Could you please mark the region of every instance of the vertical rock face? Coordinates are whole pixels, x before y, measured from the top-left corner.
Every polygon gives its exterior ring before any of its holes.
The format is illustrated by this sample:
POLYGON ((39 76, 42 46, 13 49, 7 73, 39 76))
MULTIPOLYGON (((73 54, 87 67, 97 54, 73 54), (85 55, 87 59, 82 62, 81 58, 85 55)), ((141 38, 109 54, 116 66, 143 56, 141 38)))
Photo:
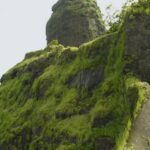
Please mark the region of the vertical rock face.
POLYGON ((99 8, 95 0, 59 0, 53 7, 52 9, 53 13, 47 24, 46 29, 47 43, 51 42, 51 41, 56 39, 62 44, 66 46, 78 46, 83 43, 91 40, 97 37, 102 34, 105 30, 105 28, 103 24, 101 13, 99 8))
MULTIPOLYGON (((0 150, 122 150, 130 127, 138 111, 142 104, 146 99, 150 99, 150 86, 142 81, 150 82, 150 4, 150 0, 141 0, 131 7, 126 14, 126 17, 118 31, 110 34, 106 34, 87 44, 84 44, 78 48, 72 47, 65 47, 55 41, 48 45, 45 49, 34 52, 28 53, 24 60, 9 70, 0 80, 0 150)), ((53 28, 52 33, 56 29, 58 37, 62 37, 62 43, 68 45, 72 44, 80 45, 76 43, 84 32, 87 36, 91 30, 103 31, 98 29, 99 22, 96 27, 96 19, 92 22, 91 29, 87 28, 87 23, 85 26, 79 25, 73 20, 78 19, 79 23, 92 19, 88 4, 93 4, 93 8, 97 8, 94 1, 79 0, 61 0, 53 7, 54 13, 52 17, 55 21, 50 21, 53 28), (88 6, 79 8, 83 1, 88 6), (71 16, 72 21, 66 18, 61 17, 67 17, 71 16), (78 28, 84 31, 79 32, 78 28), (62 27, 66 28, 61 31, 62 27), (75 34, 78 30, 79 34, 75 34)), ((147 146, 141 148, 144 138, 147 144, 150 136, 149 119, 150 112, 148 107, 150 104, 146 103, 142 110, 142 116, 139 116, 139 120, 135 123, 140 127, 135 130, 138 134, 132 143, 135 141, 137 147, 141 150, 146 150, 147 146), (143 114, 145 117, 146 121, 143 121, 143 114), (139 136, 141 139, 136 142, 139 136)))
MULTIPOLYGON (((131 71, 142 80, 150 83, 150 15, 138 14, 139 15, 134 15, 134 18, 128 19, 125 24, 126 36, 126 45, 125 56, 127 59, 127 69, 129 69, 131 71)), ((146 11, 146 8, 145 9, 146 11)))

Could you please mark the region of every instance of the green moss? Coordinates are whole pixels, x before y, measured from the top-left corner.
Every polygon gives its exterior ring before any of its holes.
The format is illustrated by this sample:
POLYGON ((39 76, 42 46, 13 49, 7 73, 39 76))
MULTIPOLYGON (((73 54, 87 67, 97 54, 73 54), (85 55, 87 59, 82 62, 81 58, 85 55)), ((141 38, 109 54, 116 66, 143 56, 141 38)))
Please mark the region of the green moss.
POLYGON ((63 113, 61 114, 66 113, 69 115, 70 113, 70 115, 74 113, 75 110, 76 112, 76 107, 75 107, 77 102, 78 94, 76 90, 77 89, 70 89, 69 91, 68 89, 66 95, 64 95, 60 103, 56 109, 57 114, 58 113, 63 113))
POLYGON ((62 145, 58 148, 55 150, 67 150, 65 149, 70 150, 76 150, 76 148, 75 144, 71 144, 73 145, 62 145))
POLYGON ((63 150, 91 150, 96 149, 97 143, 101 140, 112 141, 115 150, 122 150, 125 144, 129 134, 129 130, 132 124, 133 119, 137 116, 139 110, 142 104, 146 99, 147 92, 147 84, 142 82, 134 76, 131 70, 124 72, 126 64, 132 62, 132 60, 125 60, 124 56, 126 45, 126 32, 123 25, 118 32, 104 35, 88 43, 83 44, 79 48, 73 47, 64 47, 56 42, 52 43, 46 47, 43 51, 33 52, 27 55, 25 59, 4 75, 2 83, 0 87, 0 147, 2 146, 4 150, 11 149, 28 149, 32 150, 36 149, 63 150), (104 76, 102 80, 94 79, 99 83, 91 85, 93 87, 89 90, 88 85, 91 84, 93 76, 88 72, 93 72, 98 66, 102 66, 104 72, 104 76), (80 83, 83 72, 86 72, 86 76, 83 76, 83 84, 80 83), (75 86, 71 83, 76 83, 75 86))

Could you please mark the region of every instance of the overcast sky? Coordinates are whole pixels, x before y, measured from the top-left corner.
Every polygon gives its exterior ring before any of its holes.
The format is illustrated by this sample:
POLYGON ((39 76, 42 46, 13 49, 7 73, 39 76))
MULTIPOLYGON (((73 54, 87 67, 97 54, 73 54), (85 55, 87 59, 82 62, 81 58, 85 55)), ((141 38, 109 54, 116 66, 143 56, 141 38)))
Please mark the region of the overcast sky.
MULTIPOLYGON (((41 49, 45 47, 46 45, 45 27, 48 20, 52 12, 51 13, 51 8, 54 3, 58 0, 0 0, 0 76, 6 72, 9 69, 24 58, 25 53, 29 52, 30 51, 41 49)), ((98 4, 101 8, 102 13, 106 14, 105 13, 105 7, 112 3, 114 8, 116 9, 120 9, 125 0, 97 0, 98 4)))

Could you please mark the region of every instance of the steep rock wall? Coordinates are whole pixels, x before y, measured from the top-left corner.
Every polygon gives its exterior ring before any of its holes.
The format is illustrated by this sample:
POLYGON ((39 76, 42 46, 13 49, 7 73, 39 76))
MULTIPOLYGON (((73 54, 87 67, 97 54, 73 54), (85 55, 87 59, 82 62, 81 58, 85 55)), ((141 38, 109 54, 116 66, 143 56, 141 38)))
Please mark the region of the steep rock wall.
POLYGON ((49 43, 53 40, 58 40, 59 42, 65 46, 78 46, 83 43, 92 40, 101 35, 105 31, 105 27, 104 27, 100 10, 95 0, 60 0, 52 7, 53 13, 47 24, 46 31, 47 39, 47 43, 49 43))
MULTIPOLYGON (((138 52, 142 51, 144 56, 148 58, 145 52, 150 48, 147 40, 141 41, 136 37, 136 33, 143 38, 149 39, 149 30, 146 26, 150 20, 145 19, 150 16, 149 7, 149 1, 145 1, 136 8, 134 14, 131 10, 123 24, 120 28, 118 32, 104 35, 91 42, 83 44, 79 48, 73 47, 65 47, 55 41, 50 44, 43 50, 27 54, 24 60, 8 71, 1 79, 0 92, 0 149, 5 150, 11 150, 15 149, 20 150, 37 150, 35 149, 45 150, 112 150, 110 149, 122 150, 128 136, 128 132, 135 117, 141 105, 147 96, 146 92, 149 87, 141 81, 150 81, 142 77, 142 71, 137 71, 133 65, 138 67, 141 56, 138 52), (142 16, 144 23, 137 20, 142 16), (129 26, 130 22, 134 22, 134 26, 129 26), (133 59, 135 54, 140 59, 133 59), (143 30, 139 30, 138 26, 142 26, 143 30), (141 7, 142 11, 138 12, 141 7), (131 18, 130 14, 134 15, 131 18)), ((147 78, 150 74, 146 70, 144 73, 147 78)), ((148 63, 139 64, 149 68, 148 63)))

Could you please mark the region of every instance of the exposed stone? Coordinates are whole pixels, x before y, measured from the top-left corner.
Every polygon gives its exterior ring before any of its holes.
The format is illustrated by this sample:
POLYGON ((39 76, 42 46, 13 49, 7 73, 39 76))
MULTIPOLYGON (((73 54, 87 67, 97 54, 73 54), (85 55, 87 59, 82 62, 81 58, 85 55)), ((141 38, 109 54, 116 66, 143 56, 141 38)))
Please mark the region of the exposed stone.
POLYGON ((69 47, 68 49, 65 50, 61 55, 58 61, 59 61, 58 64, 62 64, 67 62, 68 63, 73 62, 71 61, 75 60, 76 56, 77 56, 77 52, 75 51, 71 51, 69 47))
POLYGON ((127 91, 129 101, 130 105, 130 110, 132 115, 134 110, 135 110, 136 104, 138 100, 139 97, 138 90, 136 87, 131 87, 133 88, 129 88, 127 91))
POLYGON ((59 0, 53 7, 52 9, 53 13, 47 24, 46 31, 47 39, 47 43, 49 43, 53 40, 57 39, 60 43, 66 46, 78 46, 83 43, 91 40, 97 37, 102 34, 105 30, 105 28, 103 24, 101 13, 99 9, 95 0, 59 0))
POLYGON ((125 57, 127 61, 126 67, 127 73, 128 71, 132 71, 132 72, 143 80, 149 82, 150 82, 150 27, 149 29, 150 23, 150 16, 148 15, 137 15, 135 19, 127 19, 126 24, 125 22, 126 35, 126 39, 125 48, 126 46, 125 53, 125 57))
POLYGON ((68 79, 67 84, 72 87, 82 87, 88 89, 90 91, 92 91, 102 80, 103 82, 104 76, 104 70, 103 66, 99 65, 101 66, 99 66, 95 69, 93 70, 89 69, 91 70, 84 70, 80 71, 77 75, 73 76, 68 79))
POLYGON ((95 117, 93 121, 92 126, 94 128, 99 128, 103 127, 108 123, 111 121, 112 121, 113 117, 111 113, 106 114, 108 115, 100 116, 100 115, 95 117))
POLYGON ((114 140, 108 137, 104 137, 103 138, 99 138, 97 141, 96 139, 95 148, 94 150, 114 150, 115 143, 114 140))

